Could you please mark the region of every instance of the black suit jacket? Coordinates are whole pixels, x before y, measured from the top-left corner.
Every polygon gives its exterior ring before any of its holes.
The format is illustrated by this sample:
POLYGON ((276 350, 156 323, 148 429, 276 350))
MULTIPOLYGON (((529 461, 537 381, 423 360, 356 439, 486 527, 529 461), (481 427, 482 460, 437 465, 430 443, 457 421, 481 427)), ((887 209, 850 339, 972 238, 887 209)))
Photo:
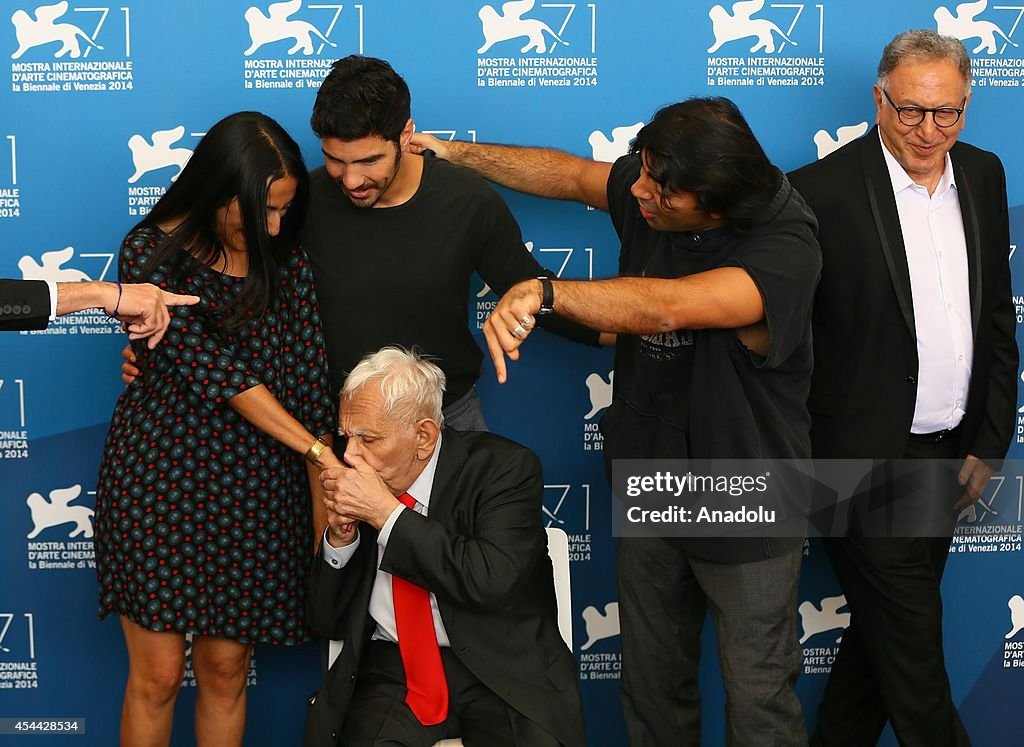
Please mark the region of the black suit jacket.
MULTIPOLYGON (((433 592, 454 653, 480 681, 526 717, 539 724, 566 745, 583 747, 585 739, 575 660, 559 634, 551 565, 541 518, 543 484, 540 465, 535 455, 524 447, 490 433, 462 433, 445 428, 430 500, 429 517, 404 510, 393 527, 380 567, 384 571, 406 579, 433 592)), ((357 678, 359 658, 376 625, 367 610, 377 566, 376 530, 362 524, 358 549, 344 569, 334 569, 318 558, 313 571, 308 620, 314 631, 325 638, 345 640, 342 652, 328 672, 308 712, 304 744, 308 747, 335 746, 357 678)))
MULTIPOLYGON (((812 450, 816 458, 900 458, 904 454, 916 402, 918 367, 914 313, 906 254, 895 199, 877 128, 827 157, 791 173, 790 179, 817 215, 824 264, 812 315, 815 365, 808 404, 812 417, 812 450)), ((950 151, 966 239, 974 346, 970 384, 959 446, 961 455, 972 454, 999 467, 1010 440, 1014 422, 1018 357, 1008 261, 1009 243, 1008 212, 1004 170, 996 155, 959 142, 950 151)))
POLYGON ((48 286, 44 281, 0 279, 0 331, 45 329, 48 323, 50 302, 48 286))

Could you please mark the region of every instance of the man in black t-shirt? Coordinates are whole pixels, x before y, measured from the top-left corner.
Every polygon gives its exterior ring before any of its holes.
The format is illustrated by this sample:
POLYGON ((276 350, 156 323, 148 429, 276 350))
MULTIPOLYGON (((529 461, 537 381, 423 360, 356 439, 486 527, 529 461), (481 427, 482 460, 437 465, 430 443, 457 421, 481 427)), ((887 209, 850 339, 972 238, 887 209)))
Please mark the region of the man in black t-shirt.
MULTIPOLYGON (((770 163, 740 112, 727 98, 693 99, 661 109, 639 134, 628 155, 609 165, 551 150, 441 141, 417 134, 412 141, 508 187, 543 196, 577 200, 609 212, 622 243, 618 278, 592 281, 529 280, 514 285, 500 301, 483 328, 501 382, 506 380, 505 356, 514 361, 540 315, 550 311, 595 329, 617 333, 613 403, 601 421, 606 459, 807 459, 810 453, 807 397, 811 371, 810 308, 820 267, 815 218, 781 172, 770 163)), ((796 595, 803 538, 622 538, 619 543, 618 570, 623 658, 622 687, 624 709, 631 745, 700 744, 699 637, 709 607, 715 623, 727 696, 727 742, 739 745, 804 745, 808 740, 794 687, 802 660, 796 629, 796 595)))
MULTIPOLYGON (((301 239, 312 265, 326 345, 331 389, 338 393, 347 374, 362 357, 391 344, 420 350, 434 360, 448 378, 443 412, 445 424, 459 430, 487 430, 475 388, 484 357, 469 328, 468 300, 472 276, 476 272, 499 295, 521 280, 552 274, 538 263, 524 245, 518 224, 497 192, 476 174, 428 155, 408 151, 414 128, 409 87, 385 60, 354 55, 337 60, 317 93, 310 124, 320 140, 325 163, 311 172, 309 207, 301 239)), ((599 334, 565 319, 551 319, 544 327, 560 336, 595 346, 599 334)), ((123 378, 126 383, 139 374, 130 348, 124 350, 123 378)))
MULTIPOLYGON (((317 93, 310 124, 321 141, 325 165, 312 171, 310 205, 302 239, 313 268, 327 348, 332 388, 339 390, 348 371, 365 355, 390 344, 419 349, 434 359, 447 376, 444 409, 445 424, 460 430, 486 429, 474 387, 484 358, 469 329, 467 301, 474 271, 499 294, 523 279, 548 274, 523 245, 519 227, 502 199, 483 179, 469 171, 432 157, 408 152, 414 124, 410 116, 410 92, 404 80, 384 60, 354 55, 336 61, 317 93)), ((597 334, 562 320, 551 325, 551 331, 596 345, 597 334)))

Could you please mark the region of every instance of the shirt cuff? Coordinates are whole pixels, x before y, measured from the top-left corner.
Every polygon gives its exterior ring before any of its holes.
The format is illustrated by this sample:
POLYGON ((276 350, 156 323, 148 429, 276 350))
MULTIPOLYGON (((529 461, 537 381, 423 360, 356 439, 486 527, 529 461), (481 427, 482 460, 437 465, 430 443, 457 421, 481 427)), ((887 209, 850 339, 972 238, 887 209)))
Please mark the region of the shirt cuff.
POLYGON ((359 545, 360 539, 358 531, 355 541, 349 545, 339 548, 332 547, 327 540, 329 528, 325 530, 321 545, 323 558, 326 563, 335 568, 343 568, 351 559, 359 545))
POLYGON ((382 549, 386 547, 391 531, 401 512, 407 508, 404 504, 399 504, 392 512, 382 527, 378 534, 377 543, 382 549))
POLYGON ((49 320, 51 322, 55 321, 57 318, 58 289, 56 281, 46 280, 49 294, 50 311, 49 320))

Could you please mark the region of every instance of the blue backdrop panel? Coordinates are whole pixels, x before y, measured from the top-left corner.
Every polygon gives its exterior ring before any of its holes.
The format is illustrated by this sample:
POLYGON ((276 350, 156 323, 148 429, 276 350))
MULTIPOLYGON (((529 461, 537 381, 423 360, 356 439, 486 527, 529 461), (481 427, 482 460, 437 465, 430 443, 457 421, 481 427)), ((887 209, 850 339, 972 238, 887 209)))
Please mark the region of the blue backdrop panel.
MULTIPOLYGON (((388 58, 411 85, 416 126, 440 137, 553 146, 601 160, 613 160, 657 107, 693 95, 726 95, 739 103, 774 162, 792 169, 863 133, 875 121, 871 89, 880 49, 897 31, 927 26, 965 38, 977 75, 963 139, 1000 154, 1007 169, 1013 246, 1024 235, 1024 153, 1016 130, 1024 112, 1020 88, 1024 67, 1024 5, 932 0, 729 3, 607 0, 533 3, 528 9, 477 0, 268 3, 264 0, 126 0, 110 6, 79 0, 49 4, 0 0, 0 276, 65 280, 112 278, 119 239, 155 203, 211 124, 232 111, 255 108, 276 118, 298 139, 310 167, 321 159, 307 120, 317 87, 332 59, 356 52, 388 58)), ((124 337, 103 315, 82 312, 39 332, 0 336, 0 568, 0 716, 85 717, 89 744, 114 744, 127 663, 116 621, 97 622, 92 529, 95 477, 110 412, 121 387, 117 373, 124 337)), ((613 539, 597 421, 610 400, 612 355, 542 336, 532 339, 506 385, 497 385, 488 364, 480 387, 492 428, 532 446, 545 465, 545 523, 568 531, 572 555, 574 642, 591 743, 600 747, 626 744, 618 701, 620 653, 613 539)), ((945 578, 947 657, 955 698, 977 746, 1024 744, 1024 727, 1015 712, 1024 683, 1024 573, 1020 540, 1023 471, 1011 461, 973 513, 962 516, 945 578)), ((566 278, 614 275, 618 245, 604 213, 503 191, 540 262, 566 278)), ((257 648, 250 676, 249 745, 295 744, 307 694, 316 687, 320 654, 314 645, 295 649, 257 648)), ((810 725, 849 612, 818 542, 806 545, 799 608, 806 667, 797 687, 810 725)), ((721 688, 711 627, 704 640, 705 743, 724 744, 721 688)), ((176 719, 175 744, 190 745, 194 687, 187 677, 176 719)), ((477 330, 497 297, 479 281, 467 300, 477 330)), ((1024 407, 1010 456, 1024 456, 1024 407)), ((1019 325, 1024 319, 1024 289, 1014 282, 1019 325)))

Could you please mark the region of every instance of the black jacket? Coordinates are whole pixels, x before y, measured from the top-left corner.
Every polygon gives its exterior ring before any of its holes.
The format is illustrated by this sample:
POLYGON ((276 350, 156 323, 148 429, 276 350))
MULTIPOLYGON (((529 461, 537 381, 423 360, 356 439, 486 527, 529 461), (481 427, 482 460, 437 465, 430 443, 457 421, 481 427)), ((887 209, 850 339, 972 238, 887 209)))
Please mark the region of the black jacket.
MULTIPOLYGON (((559 633, 551 565, 541 518, 543 481, 537 456, 524 447, 489 433, 461 433, 445 428, 427 516, 404 510, 392 529, 380 568, 434 592, 453 651, 480 681, 518 711, 547 730, 568 747, 584 747, 583 717, 575 661, 559 633)), ((343 569, 335 569, 318 559, 314 567, 308 619, 316 634, 345 642, 341 653, 325 676, 322 686, 309 708, 304 743, 305 747, 335 746, 354 689, 358 684, 358 660, 376 625, 367 609, 377 567, 376 531, 362 525, 358 550, 343 569)))
POLYGON ((46 282, 33 280, 18 280, 0 279, 0 331, 43 329, 47 327, 50 309, 50 301, 48 288, 46 282))
MULTIPOLYGON (((815 458, 900 458, 904 452, 913 417, 917 391, 918 359, 908 264, 894 196, 877 129, 823 159, 791 173, 789 178, 818 216, 823 268, 812 315, 815 366, 808 403, 812 418, 812 448, 815 458)), ((970 385, 959 447, 961 455, 971 454, 999 466, 1011 439, 1015 411, 1018 356, 1010 281, 1008 212, 1004 170, 996 155, 959 142, 950 151, 966 237, 974 347, 970 385)))

